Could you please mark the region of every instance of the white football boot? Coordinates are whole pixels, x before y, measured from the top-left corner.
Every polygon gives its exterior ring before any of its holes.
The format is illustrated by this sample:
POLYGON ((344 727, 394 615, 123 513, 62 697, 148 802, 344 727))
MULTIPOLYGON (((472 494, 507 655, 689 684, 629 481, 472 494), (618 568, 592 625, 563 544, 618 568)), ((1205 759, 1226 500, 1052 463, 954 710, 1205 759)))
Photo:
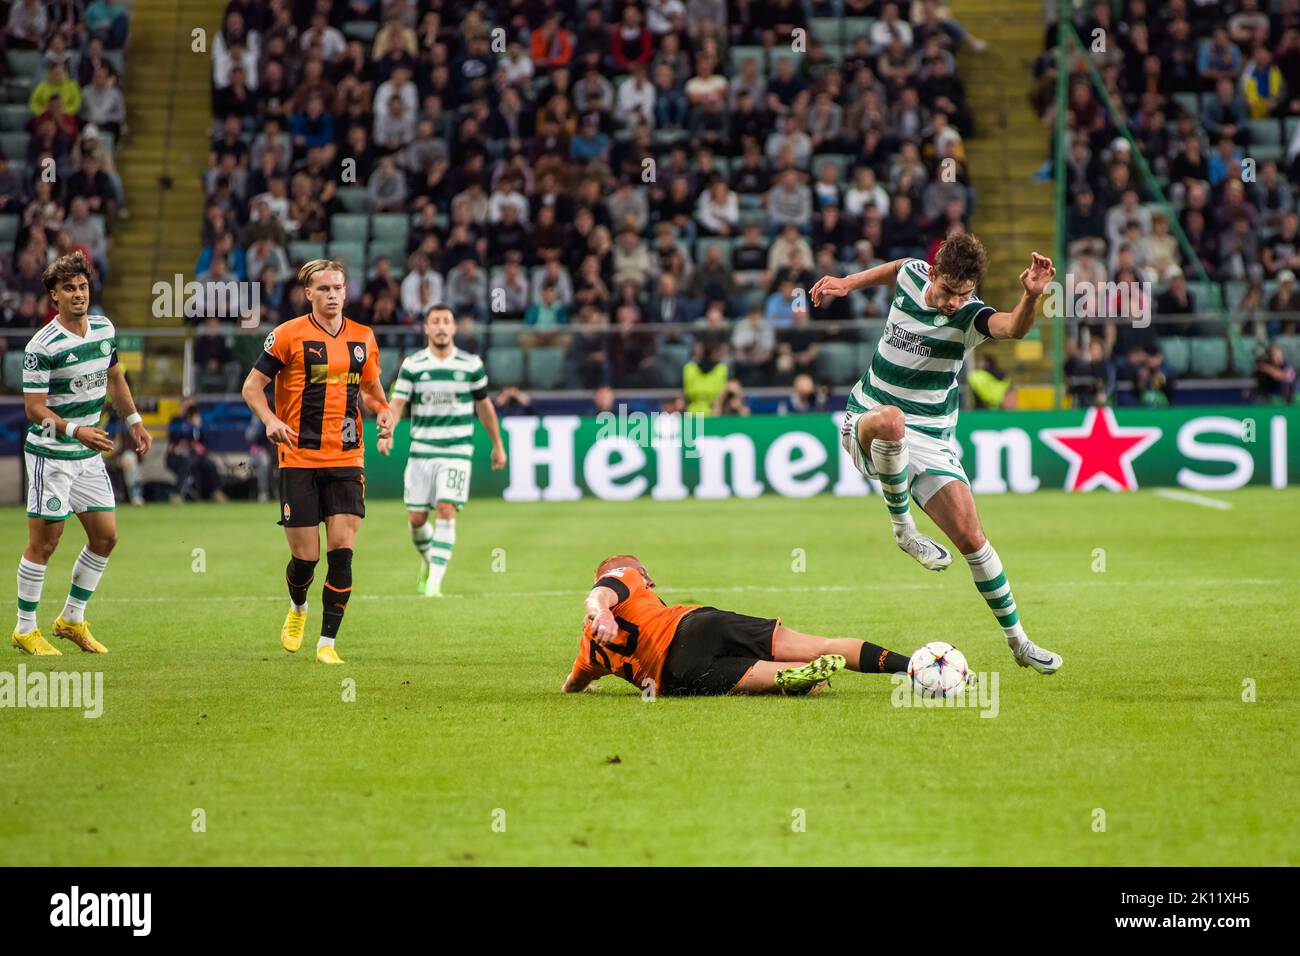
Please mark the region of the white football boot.
POLYGON ((1017 663, 1022 667, 1031 667, 1040 674, 1049 675, 1054 673, 1063 665, 1063 659, 1059 655, 1041 648, 1026 638, 1022 638, 1019 645, 1012 653, 1017 663))
POLYGON ((896 534, 895 539, 899 548, 912 557, 926 569, 937 572, 946 569, 952 562, 952 554, 928 536, 915 531, 910 534, 896 534))

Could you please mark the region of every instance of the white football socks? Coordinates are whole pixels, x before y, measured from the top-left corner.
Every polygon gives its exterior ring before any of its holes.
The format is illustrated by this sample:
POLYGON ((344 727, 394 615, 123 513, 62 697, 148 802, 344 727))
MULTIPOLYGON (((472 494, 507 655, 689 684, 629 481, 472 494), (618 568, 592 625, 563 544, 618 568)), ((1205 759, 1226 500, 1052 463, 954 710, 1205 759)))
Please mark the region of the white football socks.
POLYGON ((878 474, 882 490, 890 515, 896 537, 901 538, 914 534, 916 530, 909 508, 908 477, 909 457, 905 438, 897 441, 872 440, 870 450, 872 463, 878 474))
POLYGON ((1019 619, 1016 604, 999 556, 988 541, 974 553, 963 555, 970 566, 975 584, 1002 628, 1008 644, 1014 652, 1023 640, 1027 638, 1019 619))

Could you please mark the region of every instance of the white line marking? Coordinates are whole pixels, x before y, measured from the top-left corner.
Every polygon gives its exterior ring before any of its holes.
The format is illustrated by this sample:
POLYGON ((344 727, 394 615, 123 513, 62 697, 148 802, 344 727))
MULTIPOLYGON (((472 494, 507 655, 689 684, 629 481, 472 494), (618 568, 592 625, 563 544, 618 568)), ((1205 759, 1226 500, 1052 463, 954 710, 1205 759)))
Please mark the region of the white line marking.
MULTIPOLYGON (((854 593, 884 591, 922 591, 946 588, 940 581, 929 584, 883 584, 796 586, 764 586, 750 585, 732 586, 658 587, 656 592, 668 594, 811 593, 854 593)), ((93 603, 194 604, 196 600, 204 602, 244 602, 255 601, 288 603, 286 594, 251 597, 244 595, 207 596, 127 597, 96 596, 93 603)), ((1105 580, 1090 577, 1076 580, 1026 583, 1023 588, 1034 591, 1063 590, 1072 592, 1084 587, 1168 588, 1169 580, 1131 580, 1116 578, 1105 580)), ((587 592, 579 588, 525 591, 486 591, 444 595, 442 600, 536 598, 564 598, 580 601, 587 592)), ((1277 586, 1294 583, 1285 579, 1241 578, 1222 579, 1188 578, 1187 583, 1198 587, 1277 586)), ((353 594, 351 600, 374 601, 417 601, 436 606, 436 602, 417 594, 371 594, 353 594)), ((959 580, 961 589, 968 587, 971 579, 962 576, 959 580)))
POLYGON ((1156 490, 1155 494, 1160 497, 1222 510, 1232 510, 1233 505, 1228 502, 1203 496, 1189 492, 1161 488, 1156 490))

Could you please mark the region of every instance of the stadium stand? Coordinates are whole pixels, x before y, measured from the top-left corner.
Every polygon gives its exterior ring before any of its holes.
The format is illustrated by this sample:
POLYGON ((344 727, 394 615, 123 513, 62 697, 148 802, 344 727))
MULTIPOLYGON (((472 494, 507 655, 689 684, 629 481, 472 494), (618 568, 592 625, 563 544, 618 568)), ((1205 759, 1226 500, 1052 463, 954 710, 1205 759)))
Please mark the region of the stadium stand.
MULTIPOLYGON (((1142 282, 1155 321, 1148 329, 1119 319, 1112 300, 1094 320, 1077 321, 1066 362, 1072 395, 1082 404, 1111 401, 1167 404, 1191 380, 1272 401, 1289 401, 1293 397, 1298 344, 1294 273, 1300 262, 1294 185, 1300 172, 1300 6, 1289 0, 1238 0, 1229 3, 1129 2, 1080 6, 1072 22, 1084 39, 1104 34, 1110 41, 1072 60, 1069 80, 1066 157, 1068 273, 1095 282, 1142 282), (1101 78, 1115 110, 1089 81, 1089 63, 1101 78), (1122 134, 1121 119, 1131 127, 1137 151, 1122 134), (1143 180, 1141 159, 1149 165, 1155 183, 1143 180), (1179 242, 1179 229, 1186 235, 1190 251, 1179 242)), ((1058 28, 1054 4, 1048 4, 1047 52, 1035 63, 1034 101, 1046 121, 1054 117, 1058 28)))
MULTIPOLYGON (((327 254, 349 267, 349 316, 379 328, 390 375, 402 350, 420 345, 419 321, 427 304, 446 300, 460 315, 462 343, 480 346, 493 381, 539 390, 678 389, 688 366, 725 362, 746 387, 788 386, 799 372, 811 372, 828 389, 856 380, 883 323, 884 299, 860 296, 826 310, 792 309, 788 292, 809 286, 817 271, 859 268, 897 255, 929 255, 946 231, 964 227, 973 201, 961 160, 973 121, 954 67, 958 46, 980 46, 935 3, 654 0, 647 2, 256 2, 231 0, 214 47, 212 162, 204 181, 206 211, 200 279, 220 257, 219 273, 262 281, 262 322, 268 327, 306 310, 291 276, 303 260, 327 254), (945 158, 956 175, 939 175, 945 158)), ((223 390, 224 364, 203 372, 198 390, 223 390)))

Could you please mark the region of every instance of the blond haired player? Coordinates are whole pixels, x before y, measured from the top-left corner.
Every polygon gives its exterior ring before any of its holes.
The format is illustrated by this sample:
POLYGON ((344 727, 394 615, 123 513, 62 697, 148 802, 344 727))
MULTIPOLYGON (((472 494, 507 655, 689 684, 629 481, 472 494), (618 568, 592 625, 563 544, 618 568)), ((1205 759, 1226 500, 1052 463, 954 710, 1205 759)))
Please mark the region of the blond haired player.
POLYGON ((268 438, 278 445, 280 470, 280 519, 292 554, 285 574, 291 602, 280 636, 283 649, 295 653, 302 644, 307 617, 307 594, 320 553, 319 524, 325 523, 328 572, 323 588, 322 626, 315 653, 318 663, 342 664, 334 644, 351 593, 353 544, 365 513, 363 435, 360 408, 361 400, 375 413, 381 439, 390 435, 394 418, 380 382, 379 350, 372 330, 341 314, 346 298, 345 268, 335 260, 311 260, 297 274, 312 311, 280 325, 267 336, 262 353, 243 385, 243 399, 265 426, 268 438), (268 405, 265 389, 275 382, 275 411, 268 405))

